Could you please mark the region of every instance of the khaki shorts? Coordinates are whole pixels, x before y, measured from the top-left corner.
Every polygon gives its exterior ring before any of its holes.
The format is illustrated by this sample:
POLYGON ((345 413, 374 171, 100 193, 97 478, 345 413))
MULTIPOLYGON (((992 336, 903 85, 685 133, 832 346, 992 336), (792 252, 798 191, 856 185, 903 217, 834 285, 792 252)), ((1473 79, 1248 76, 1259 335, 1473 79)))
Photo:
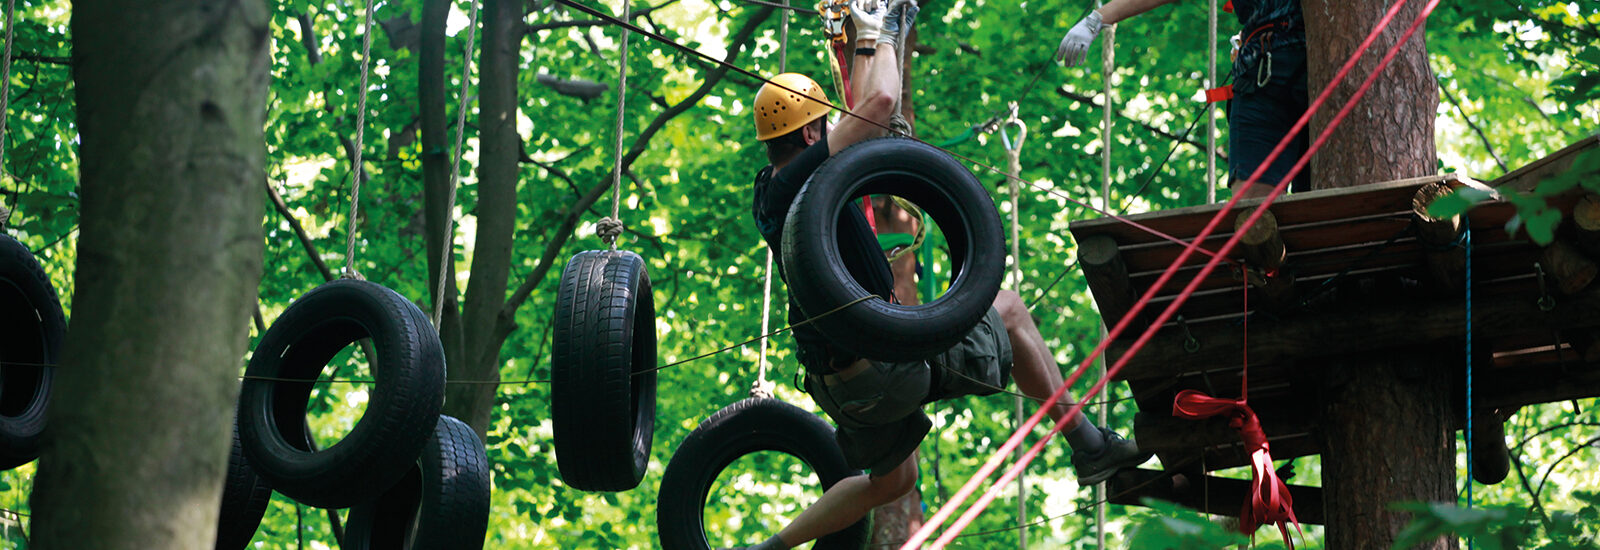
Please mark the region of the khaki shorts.
POLYGON ((870 366, 848 379, 833 375, 806 377, 806 389, 838 426, 836 437, 850 466, 880 473, 894 469, 914 451, 931 428, 931 422, 920 408, 925 403, 968 395, 989 395, 1000 391, 1009 384, 1013 358, 1009 337, 997 311, 991 308, 978 324, 953 347, 925 361, 911 362, 870 362, 870 366))

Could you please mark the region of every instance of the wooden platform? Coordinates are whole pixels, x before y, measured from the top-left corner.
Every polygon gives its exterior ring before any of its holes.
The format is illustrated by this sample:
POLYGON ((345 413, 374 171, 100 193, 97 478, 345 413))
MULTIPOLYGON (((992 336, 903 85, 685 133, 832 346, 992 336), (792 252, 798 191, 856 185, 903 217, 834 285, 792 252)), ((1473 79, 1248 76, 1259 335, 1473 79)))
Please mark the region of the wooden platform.
MULTIPOLYGON (((1287 195, 1271 205, 1287 253, 1280 269, 1249 274, 1226 265, 1213 272, 1179 311, 1182 322, 1168 322, 1118 377, 1131 385, 1140 409, 1133 429, 1142 447, 1155 450, 1168 468, 1181 464, 1194 473, 1249 464, 1235 433, 1223 420, 1193 421, 1171 417, 1172 397, 1181 389, 1198 389, 1219 397, 1238 396, 1245 314, 1249 313, 1250 399, 1279 459, 1321 453, 1311 410, 1320 381, 1319 359, 1433 345, 1446 353, 1464 354, 1465 301, 1459 271, 1447 268, 1450 254, 1465 252, 1462 247, 1430 245, 1420 238, 1413 219, 1413 199, 1421 188, 1436 183, 1527 190, 1545 177, 1566 170, 1577 153, 1600 146, 1593 136, 1497 180, 1483 184, 1454 174, 1287 195), (1246 276, 1253 278, 1248 313, 1243 306, 1246 276)), ((1511 205, 1498 201, 1470 211, 1476 401, 1491 407, 1510 407, 1600 394, 1600 284, 1567 296, 1559 291, 1543 251, 1522 234, 1508 235, 1505 224, 1517 213, 1511 205)), ((1182 250, 1182 246, 1120 220, 1104 218, 1071 223, 1085 273, 1107 327, 1116 324, 1182 250)), ((1186 241, 1193 239, 1221 208, 1219 204, 1133 215, 1127 219, 1186 241)), ((1107 354, 1113 362, 1196 275, 1210 257, 1196 253, 1107 354)), ((1235 216, 1258 207, 1260 200, 1243 200, 1202 247, 1217 251, 1232 234, 1235 216)), ((1574 193, 1553 202, 1566 216, 1580 197, 1574 193)))

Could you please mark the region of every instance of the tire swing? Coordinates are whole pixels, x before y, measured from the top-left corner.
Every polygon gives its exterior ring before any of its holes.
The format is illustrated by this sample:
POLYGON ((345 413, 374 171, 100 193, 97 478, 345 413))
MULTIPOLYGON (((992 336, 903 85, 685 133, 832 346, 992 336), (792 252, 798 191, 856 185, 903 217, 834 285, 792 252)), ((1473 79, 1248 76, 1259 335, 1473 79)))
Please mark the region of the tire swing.
MULTIPOLYGON (((638 486, 647 468, 653 439, 657 387, 655 317, 652 289, 644 260, 635 253, 616 250, 616 238, 624 231, 619 216, 623 108, 628 33, 625 29, 621 44, 622 53, 615 162, 613 172, 613 215, 598 221, 598 233, 611 249, 580 252, 567 263, 561 278, 554 315, 551 367, 551 414, 558 467, 564 484, 583 491, 624 491, 638 486)), ((629 10, 624 2, 624 21, 629 10)))
POLYGON ((25 246, 8 235, 0 234, 0 469, 11 469, 35 460, 40 452, 40 435, 44 429, 55 365, 58 361, 65 328, 64 315, 54 288, 37 260, 25 246))
MULTIPOLYGON (((9 235, 0 234, 0 470, 11 469, 37 459, 40 451, 40 436, 45 427, 55 365, 59 359, 66 324, 56 291, 31 251, 9 235)), ((5 50, 4 67, 0 74, 0 110, 0 175, 4 174, 4 154, 5 116, 9 102, 9 79, 13 22, 13 6, 8 2, 5 15, 5 50)), ((11 211, 0 207, 0 226, 9 220, 11 211)))
MULTIPOLYGON (((704 526, 704 509, 712 485, 727 466, 743 456, 762 451, 778 451, 797 457, 815 472, 824 491, 845 478, 862 473, 849 467, 835 439, 833 427, 816 415, 777 399, 749 398, 722 409, 700 424, 684 441, 674 454, 662 478, 657 503, 658 532, 663 550, 706 550, 711 548, 704 526)), ((820 538, 813 548, 819 550, 861 549, 869 542, 870 520, 864 518, 848 528, 820 538)))
POLYGON ((365 17, 365 35, 352 167, 352 194, 347 233, 346 261, 342 278, 325 283, 296 300, 273 323, 259 341, 248 364, 239 399, 238 422, 244 455, 251 467, 277 491, 304 504, 321 508, 344 508, 374 499, 408 472, 436 426, 443 401, 445 370, 443 349, 426 316, 416 305, 388 288, 361 279, 354 269, 356 225, 362 177, 361 156, 373 11, 369 3, 365 17), (311 392, 328 363, 348 345, 370 337, 375 352, 367 357, 373 380, 365 412, 343 439, 320 450, 314 448, 304 419, 311 392))
POLYGON ((232 445, 222 497, 215 548, 219 550, 241 550, 247 547, 258 529, 271 496, 272 490, 250 465, 244 456, 236 418, 232 433, 232 445))
POLYGON ((490 488, 490 471, 485 448, 475 432, 464 423, 450 416, 441 416, 433 433, 417 462, 402 479, 374 501, 354 507, 349 511, 342 550, 398 549, 482 549, 489 516, 490 488))
POLYGON ((860 142, 831 157, 819 167, 793 201, 783 232, 784 265, 789 266, 788 287, 797 302, 829 340, 862 357, 886 361, 921 360, 945 350, 960 340, 987 312, 1000 289, 1006 262, 1002 226, 992 199, 976 177, 950 155, 930 145, 911 139, 888 137, 860 142), (860 197, 874 194, 888 194, 904 198, 922 209, 942 229, 949 246, 952 282, 945 294, 923 305, 903 306, 880 300, 866 300, 824 317, 819 315, 871 295, 847 272, 838 250, 838 214, 860 197))

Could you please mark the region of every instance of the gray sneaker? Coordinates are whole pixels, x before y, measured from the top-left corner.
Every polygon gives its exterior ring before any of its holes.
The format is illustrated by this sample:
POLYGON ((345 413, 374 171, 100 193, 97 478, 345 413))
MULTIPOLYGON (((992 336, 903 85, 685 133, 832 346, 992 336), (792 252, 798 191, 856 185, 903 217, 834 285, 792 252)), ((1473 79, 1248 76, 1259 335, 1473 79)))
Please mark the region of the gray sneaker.
POLYGON ((1134 467, 1148 460, 1154 453, 1140 450, 1134 440, 1124 438, 1108 428, 1100 427, 1105 446, 1097 453, 1073 452, 1072 461, 1080 485, 1095 485, 1108 479, 1120 469, 1134 467))

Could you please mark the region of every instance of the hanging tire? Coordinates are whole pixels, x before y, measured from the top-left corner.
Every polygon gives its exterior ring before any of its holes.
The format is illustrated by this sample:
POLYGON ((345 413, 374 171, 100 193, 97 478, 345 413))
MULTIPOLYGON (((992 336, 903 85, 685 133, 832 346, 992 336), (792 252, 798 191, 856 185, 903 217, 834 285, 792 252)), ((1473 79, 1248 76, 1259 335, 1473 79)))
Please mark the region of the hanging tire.
POLYGON ((277 491, 304 504, 324 508, 343 508, 373 499, 406 474, 432 433, 442 407, 445 369, 442 347, 426 317, 414 304, 385 287, 365 281, 344 279, 324 284, 293 303, 265 333, 253 353, 241 391, 239 413, 241 440, 249 463, 277 491), (305 426, 305 412, 313 386, 330 360, 349 344, 370 336, 377 358, 369 358, 373 379, 365 412, 343 439, 325 449, 313 450, 305 426))
MULTIPOLYGON (((658 532, 663 550, 705 550, 711 547, 704 528, 704 508, 712 485, 726 467, 743 456, 761 451, 779 451, 800 459, 816 473, 824 490, 845 478, 862 473, 848 467, 834 436, 834 429, 818 416, 777 399, 749 398, 738 402, 719 411, 703 422, 687 437, 669 462, 660 486, 657 504, 658 532)), ((870 521, 864 518, 844 530, 822 537, 813 548, 817 550, 861 549, 869 542, 870 521)))
POLYGON ((1001 223, 992 199, 975 176, 948 154, 919 141, 892 137, 864 141, 834 155, 819 167, 793 201, 783 230, 783 252, 789 290, 801 308, 830 341, 861 357, 886 361, 921 360, 946 350, 960 340, 989 310, 999 290, 1007 258, 1001 223), (829 316, 819 315, 871 295, 846 270, 838 250, 838 215, 854 201, 868 194, 890 194, 909 200, 929 214, 947 238, 952 266, 952 283, 945 294, 926 304, 904 307, 876 299, 859 302, 829 316))
POLYGON ((489 467, 485 449, 475 432, 463 422, 448 416, 441 416, 433 434, 413 468, 397 483, 375 501, 353 507, 348 516, 342 550, 482 549, 487 527, 491 496, 489 467))
POLYGON ((39 456, 40 436, 46 424, 46 415, 54 373, 54 365, 58 362, 66 323, 56 292, 37 260, 26 247, 8 235, 0 234, 0 470, 10 469, 35 460, 39 456))
POLYGON ((266 482, 250 466, 244 455, 236 420, 232 433, 232 445, 221 503, 215 550, 241 550, 247 547, 258 529, 272 492, 266 482))
POLYGON ((585 251, 574 256, 564 270, 558 292, 554 322, 551 386, 553 435, 559 471, 566 485, 585 491, 624 491, 638 486, 646 470, 653 440, 657 386, 655 316, 651 286, 642 257, 627 251, 585 251))

